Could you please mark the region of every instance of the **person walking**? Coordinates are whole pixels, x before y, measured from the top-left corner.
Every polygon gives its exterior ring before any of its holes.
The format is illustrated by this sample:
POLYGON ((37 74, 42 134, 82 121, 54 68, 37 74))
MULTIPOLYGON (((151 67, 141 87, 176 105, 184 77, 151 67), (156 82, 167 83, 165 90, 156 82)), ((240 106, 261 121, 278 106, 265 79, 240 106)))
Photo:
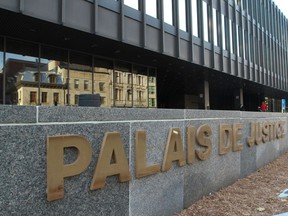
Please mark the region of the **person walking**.
POLYGON ((266 112, 267 110, 267 106, 264 100, 261 105, 261 110, 262 112, 266 112))

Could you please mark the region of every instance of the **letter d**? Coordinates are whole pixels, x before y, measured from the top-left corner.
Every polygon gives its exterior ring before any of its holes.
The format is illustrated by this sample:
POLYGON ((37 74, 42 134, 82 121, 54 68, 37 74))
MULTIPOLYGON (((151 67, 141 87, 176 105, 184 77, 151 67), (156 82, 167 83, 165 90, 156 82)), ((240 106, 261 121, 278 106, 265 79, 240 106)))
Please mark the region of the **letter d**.
POLYGON ((69 135, 67 136, 55 136, 47 137, 47 200, 51 201, 63 198, 64 196, 64 179, 65 177, 77 175, 83 172, 88 166, 91 161, 92 157, 92 149, 91 145, 87 139, 81 136, 75 135, 69 135), (73 163, 65 165, 64 162, 64 148, 68 148, 71 147, 75 147, 78 151, 77 159, 73 163))

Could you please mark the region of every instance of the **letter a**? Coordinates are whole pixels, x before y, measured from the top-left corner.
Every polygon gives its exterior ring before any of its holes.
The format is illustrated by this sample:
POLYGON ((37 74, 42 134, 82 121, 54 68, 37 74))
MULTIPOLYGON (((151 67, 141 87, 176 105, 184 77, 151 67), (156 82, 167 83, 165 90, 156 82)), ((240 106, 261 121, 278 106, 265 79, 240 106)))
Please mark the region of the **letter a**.
POLYGON ((131 178, 128 163, 123 146, 119 132, 110 132, 105 134, 103 142, 96 167, 91 185, 90 189, 93 190, 105 187, 106 178, 109 176, 118 175, 119 177, 119 181, 122 182, 129 181, 131 178))
POLYGON ((178 128, 173 128, 175 129, 170 129, 169 134, 168 141, 167 141, 165 153, 162 167, 162 171, 167 171, 171 168, 173 160, 174 161, 178 161, 179 166, 183 166, 186 164, 184 151, 181 139, 180 133, 180 129, 178 128))

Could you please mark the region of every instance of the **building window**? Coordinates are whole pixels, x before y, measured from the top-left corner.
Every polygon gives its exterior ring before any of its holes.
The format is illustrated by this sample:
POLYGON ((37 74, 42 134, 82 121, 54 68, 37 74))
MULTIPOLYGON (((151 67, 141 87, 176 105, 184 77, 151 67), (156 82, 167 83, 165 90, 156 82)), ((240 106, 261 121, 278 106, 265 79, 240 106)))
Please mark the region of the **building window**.
POLYGON ((144 97, 143 97, 144 95, 143 91, 137 91, 137 95, 138 101, 143 101, 144 97))
POLYGON ((120 72, 115 72, 116 83, 120 83, 118 84, 122 83, 122 73, 120 72))
POLYGON ((219 46, 218 39, 218 27, 217 29, 218 25, 218 21, 217 17, 218 18, 217 14, 217 10, 213 8, 213 34, 214 44, 215 46, 219 46))
POLYGON ((41 95, 41 103, 47 103, 47 92, 42 92, 41 95))
POLYGON ((208 15, 208 6, 206 2, 204 0, 203 2, 203 24, 204 36, 204 40, 208 42, 210 42, 209 34, 209 30, 208 15))
POLYGON ((222 14, 221 18, 222 30, 222 41, 223 49, 226 50, 227 50, 226 38, 227 38, 226 28, 227 26, 226 27, 227 23, 226 25, 227 21, 227 18, 222 14))
POLYGON ((149 101, 149 107, 155 107, 156 106, 155 99, 156 98, 150 98, 149 101))
POLYGON ((88 80, 84 80, 84 90, 88 90, 89 89, 88 86, 88 80))
POLYGON ((138 0, 124 0, 124 4, 128 6, 137 10, 139 10, 139 4, 138 0))
POLYGON ((137 76, 137 84, 139 85, 143 85, 143 76, 137 76))
POLYGON ((197 0, 192 0, 192 13, 193 27, 192 31, 194 36, 199 37, 198 22, 198 7, 197 0))
POLYGON ((37 93, 33 91, 34 92, 30 92, 30 103, 36 103, 36 99, 37 93))
POLYGON ((127 82, 128 84, 132 84, 132 74, 128 74, 127 77, 127 82))
POLYGON ((104 90, 105 83, 104 82, 100 82, 99 85, 99 91, 101 92, 105 91, 104 90))
POLYGON ((120 89, 116 88, 115 91, 115 100, 120 101, 122 100, 122 89, 120 89))
POLYGON ((56 104, 56 107, 59 102, 59 93, 54 93, 53 96, 53 100, 55 106, 56 104))
POLYGON ((74 88, 77 89, 79 88, 79 80, 78 79, 74 79, 74 88))
POLYGON ((179 16, 179 28, 184 31, 187 31, 187 24, 186 19, 187 21, 186 8, 186 0, 178 0, 179 4, 178 12, 179 16))
POLYGON ((147 14, 153 17, 158 18, 157 7, 157 0, 146 0, 146 14, 147 14))
POLYGON ((165 8, 164 13, 164 22, 168 24, 173 25, 173 15, 174 17, 173 10, 173 5, 172 0, 163 0, 163 7, 165 8))
POLYGON ((49 78, 49 82, 52 83, 56 83, 56 76, 54 75, 50 75, 49 78))
POLYGON ((131 101, 132 99, 132 90, 130 89, 127 90, 128 101, 131 101))
POLYGON ((77 105, 79 104, 79 95, 75 95, 74 98, 74 104, 77 105))
POLYGON ((155 94, 155 87, 153 86, 149 86, 148 92, 150 93, 148 94, 155 94))
POLYGON ((229 20, 229 24, 230 34, 230 38, 229 36, 230 40, 230 51, 231 53, 235 53, 235 45, 233 41, 234 37, 233 36, 233 31, 232 20, 229 20))
POLYGON ((156 78, 155 77, 151 77, 150 75, 149 79, 149 83, 155 83, 156 78))

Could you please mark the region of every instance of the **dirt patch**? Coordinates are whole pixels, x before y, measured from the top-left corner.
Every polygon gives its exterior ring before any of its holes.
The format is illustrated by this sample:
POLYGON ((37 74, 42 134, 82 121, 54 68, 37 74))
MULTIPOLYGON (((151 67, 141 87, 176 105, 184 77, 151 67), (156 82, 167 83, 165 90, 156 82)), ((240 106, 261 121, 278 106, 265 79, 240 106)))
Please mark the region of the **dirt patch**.
POLYGON ((226 215, 233 216, 269 216, 286 212, 288 212, 288 199, 278 197, 288 186, 288 152, 267 165, 248 176, 242 179, 240 179, 232 185, 225 188, 208 196, 205 196, 200 200, 196 202, 188 208, 179 213, 174 215, 181 216, 222 216, 226 215))

